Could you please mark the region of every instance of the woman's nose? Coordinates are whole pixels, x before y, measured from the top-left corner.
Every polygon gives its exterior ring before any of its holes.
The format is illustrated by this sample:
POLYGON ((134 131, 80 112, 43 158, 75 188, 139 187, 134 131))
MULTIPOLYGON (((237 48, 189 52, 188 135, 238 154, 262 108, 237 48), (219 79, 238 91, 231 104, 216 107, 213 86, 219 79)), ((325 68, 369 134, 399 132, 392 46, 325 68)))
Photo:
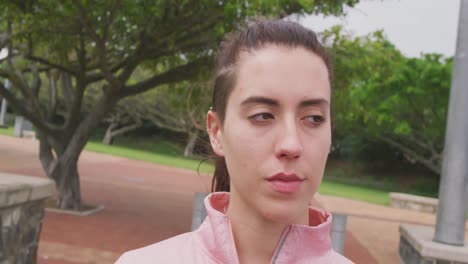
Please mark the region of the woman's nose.
POLYGON ((278 159, 297 159, 302 154, 303 148, 298 132, 299 132, 295 122, 290 122, 290 124, 285 124, 278 128, 281 131, 279 132, 275 151, 278 159))

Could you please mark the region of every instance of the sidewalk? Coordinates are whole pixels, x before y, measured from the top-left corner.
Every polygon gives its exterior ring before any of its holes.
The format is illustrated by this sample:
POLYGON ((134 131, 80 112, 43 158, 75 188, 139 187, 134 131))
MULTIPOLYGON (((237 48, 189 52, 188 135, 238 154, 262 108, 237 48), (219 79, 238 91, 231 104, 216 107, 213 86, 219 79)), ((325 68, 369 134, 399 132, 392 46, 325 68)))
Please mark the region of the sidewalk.
MULTIPOLYGON (((190 230, 193 196, 195 192, 205 192, 209 190, 210 177, 186 170, 90 152, 84 152, 81 157, 79 167, 83 200, 88 204, 105 206, 104 210, 92 216, 74 216, 58 213, 46 212, 43 225, 39 247, 39 264, 52 263, 76 264, 81 263, 112 263, 125 251, 147 245, 190 230)), ((349 214, 345 250, 345 255, 357 263, 399 263, 398 250, 399 235, 398 228, 400 223, 413 223, 432 225, 436 222, 434 215, 392 208, 330 196, 318 195, 318 200, 328 210, 349 214)), ((36 141, 8 137, 0 135, 0 171, 45 177, 38 159, 38 145, 36 141)))

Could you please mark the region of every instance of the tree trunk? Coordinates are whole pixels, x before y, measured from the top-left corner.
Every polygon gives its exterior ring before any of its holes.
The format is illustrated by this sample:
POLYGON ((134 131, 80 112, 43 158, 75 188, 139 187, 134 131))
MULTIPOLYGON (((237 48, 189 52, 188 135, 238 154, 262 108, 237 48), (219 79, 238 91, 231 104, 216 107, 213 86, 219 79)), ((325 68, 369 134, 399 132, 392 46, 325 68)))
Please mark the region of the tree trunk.
POLYGON ((73 210, 82 210, 82 203, 79 176, 77 168, 77 161, 71 161, 69 162, 63 162, 57 165, 52 176, 56 184, 58 192, 58 197, 57 204, 58 208, 62 209, 73 210))
POLYGON ((196 141, 198 138, 199 131, 197 129, 197 131, 189 133, 188 141, 185 148, 184 152, 184 156, 187 157, 193 156, 194 149, 195 147, 196 141))
POLYGON ((78 126, 68 133, 72 135, 68 137, 62 135, 56 136, 45 133, 39 129, 38 135, 40 142, 40 149, 39 154, 41 163, 47 175, 54 180, 58 194, 57 206, 61 209, 74 210, 82 210, 82 201, 80 189, 80 183, 78 169, 78 161, 81 153, 87 141, 98 125, 102 118, 115 103, 114 98, 101 98, 101 102, 96 105, 92 112, 88 114, 84 120, 80 122, 78 126))
POLYGON ((107 97, 102 97, 95 107, 86 117, 73 132, 69 142, 64 149, 63 153, 57 153, 57 157, 55 167, 51 174, 56 183, 58 192, 58 206, 60 209, 79 210, 82 208, 82 203, 78 170, 77 166, 80 155, 89 138, 99 124, 100 121, 116 102, 115 98, 107 97))
POLYGON ((39 130, 38 132, 38 139, 40 140, 39 157, 42 165, 48 177, 54 180, 58 194, 57 207, 61 209, 74 210, 80 210, 82 207, 82 202, 81 198, 79 176, 77 168, 77 160, 65 156, 62 145, 58 143, 52 138, 47 136, 39 130), (53 152, 52 149, 51 142, 55 142, 53 152))
POLYGON ((108 145, 112 145, 113 141, 113 136, 112 132, 117 126, 117 124, 115 123, 111 123, 107 129, 104 137, 102 143, 108 145))

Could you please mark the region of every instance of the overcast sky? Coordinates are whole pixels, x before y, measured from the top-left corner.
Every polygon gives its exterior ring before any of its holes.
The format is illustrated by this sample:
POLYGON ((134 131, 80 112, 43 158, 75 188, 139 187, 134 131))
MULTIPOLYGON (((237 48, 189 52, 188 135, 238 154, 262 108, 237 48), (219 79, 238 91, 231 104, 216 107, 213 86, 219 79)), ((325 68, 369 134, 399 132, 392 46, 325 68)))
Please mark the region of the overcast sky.
POLYGON ((360 3, 353 8, 347 9, 347 15, 343 17, 338 17, 308 16, 301 19, 300 23, 316 31, 321 31, 337 24, 343 24, 346 30, 351 32, 357 36, 364 35, 379 29, 383 29, 388 39, 398 47, 405 55, 412 56, 419 56, 422 52, 427 53, 432 52, 441 53, 447 56, 453 56, 455 51, 459 11, 460 0, 361 0, 360 3))

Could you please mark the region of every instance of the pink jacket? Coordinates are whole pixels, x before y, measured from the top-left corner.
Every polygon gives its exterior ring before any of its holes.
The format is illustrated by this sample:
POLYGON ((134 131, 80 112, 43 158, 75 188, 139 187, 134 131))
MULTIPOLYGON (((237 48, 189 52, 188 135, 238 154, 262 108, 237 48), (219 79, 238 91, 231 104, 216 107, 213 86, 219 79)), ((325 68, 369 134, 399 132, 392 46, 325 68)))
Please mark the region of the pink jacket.
MULTIPOLYGON (((197 230, 174 237, 146 247, 128 252, 121 256, 115 264, 186 263, 200 263, 207 264, 212 263, 235 264, 239 263, 228 217, 221 211, 229 202, 229 193, 213 193, 206 197, 204 202, 207 210, 207 218, 197 230)), ((334 251, 332 247, 330 238, 331 214, 319 209, 309 208, 311 226, 291 225, 284 231, 271 262, 277 264, 306 263, 353 263, 334 251)))

